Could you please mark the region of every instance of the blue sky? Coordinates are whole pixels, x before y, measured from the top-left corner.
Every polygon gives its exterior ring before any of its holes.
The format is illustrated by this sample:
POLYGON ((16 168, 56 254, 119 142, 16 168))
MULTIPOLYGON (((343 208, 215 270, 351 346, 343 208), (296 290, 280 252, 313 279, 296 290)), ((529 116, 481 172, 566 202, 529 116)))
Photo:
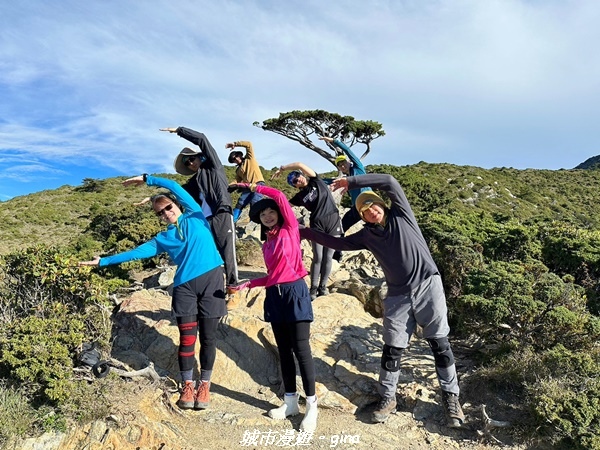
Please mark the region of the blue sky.
POLYGON ((382 123, 387 135, 375 141, 365 164, 413 164, 421 161, 480 166, 551 169, 571 168, 600 152, 600 135, 597 123, 600 113, 600 3, 596 0, 387 0, 308 0, 136 1, 130 0, 62 1, 23 0, 0 3, 0 200, 67 184, 79 185, 83 179, 173 171, 172 160, 187 141, 157 130, 162 127, 186 126, 204 132, 226 162, 225 142, 244 139, 253 141, 259 161, 266 169, 299 160, 319 171, 331 170, 326 162, 294 142, 252 126, 253 121, 261 121, 291 110, 320 109, 382 123))

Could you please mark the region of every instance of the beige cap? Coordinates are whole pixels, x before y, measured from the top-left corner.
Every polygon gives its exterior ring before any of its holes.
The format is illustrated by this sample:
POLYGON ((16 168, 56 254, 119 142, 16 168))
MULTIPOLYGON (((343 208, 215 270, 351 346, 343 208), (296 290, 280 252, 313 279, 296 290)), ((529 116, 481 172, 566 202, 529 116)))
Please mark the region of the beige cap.
POLYGON ((364 220, 363 214, 365 210, 369 208, 373 204, 378 204, 385 208, 386 206, 385 201, 380 197, 372 191, 364 191, 358 195, 355 202, 355 206, 361 218, 364 220))
POLYGON ((183 163, 183 159, 185 156, 189 156, 193 155, 197 156, 201 154, 201 152, 195 151, 187 147, 184 147, 175 159, 174 164, 175 171, 180 174, 185 175, 192 175, 196 173, 196 171, 194 171, 188 167, 183 163))

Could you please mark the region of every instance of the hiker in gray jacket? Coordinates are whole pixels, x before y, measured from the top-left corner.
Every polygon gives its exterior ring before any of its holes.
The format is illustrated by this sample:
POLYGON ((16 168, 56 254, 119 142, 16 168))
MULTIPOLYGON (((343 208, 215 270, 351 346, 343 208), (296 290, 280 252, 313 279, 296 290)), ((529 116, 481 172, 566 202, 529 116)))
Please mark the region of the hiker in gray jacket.
POLYGON ((356 199, 355 208, 365 224, 362 229, 352 235, 338 238, 310 228, 300 229, 301 237, 315 241, 327 247, 339 250, 356 250, 367 249, 372 252, 382 268, 388 288, 387 296, 383 301, 384 316, 383 321, 383 348, 378 388, 381 399, 372 415, 373 422, 384 422, 396 408, 396 391, 399 378, 400 358, 418 324, 423 328, 423 335, 429 343, 434 356, 436 371, 442 392, 442 400, 449 427, 460 427, 465 419, 459 400, 459 388, 454 358, 448 338, 449 329, 446 302, 441 277, 403 190, 394 177, 386 174, 366 174, 337 179, 332 184, 334 189, 357 189, 369 186, 374 189, 386 192, 391 202, 389 208, 381 197, 371 191, 362 192, 356 199))

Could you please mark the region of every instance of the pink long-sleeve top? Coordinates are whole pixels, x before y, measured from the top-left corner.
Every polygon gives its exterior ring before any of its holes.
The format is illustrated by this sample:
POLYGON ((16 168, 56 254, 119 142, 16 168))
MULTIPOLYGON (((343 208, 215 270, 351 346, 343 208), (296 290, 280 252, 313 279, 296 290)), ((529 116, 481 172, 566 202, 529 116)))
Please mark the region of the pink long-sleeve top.
POLYGON ((306 276, 308 272, 303 265, 298 222, 292 209, 285 195, 280 191, 269 186, 257 185, 256 192, 272 198, 278 206, 283 219, 283 225, 274 227, 267 232, 267 238, 262 247, 264 259, 267 270, 267 276, 251 280, 250 288, 262 286, 269 287, 274 285, 296 281, 306 276))

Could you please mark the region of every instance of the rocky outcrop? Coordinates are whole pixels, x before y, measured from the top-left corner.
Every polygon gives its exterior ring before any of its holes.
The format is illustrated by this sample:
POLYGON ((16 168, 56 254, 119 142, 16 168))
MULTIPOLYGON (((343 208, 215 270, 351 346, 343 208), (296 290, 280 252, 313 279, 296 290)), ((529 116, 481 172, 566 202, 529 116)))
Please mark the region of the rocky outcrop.
MULTIPOLYGON (((126 411, 61 434, 48 434, 36 440, 28 440, 13 448, 34 449, 121 449, 154 448, 166 450, 186 447, 186 433, 179 430, 173 421, 173 414, 181 414, 174 405, 177 395, 175 389, 165 390, 165 384, 175 388, 179 375, 177 356, 178 332, 171 310, 169 286, 172 282, 173 268, 164 268, 160 273, 147 277, 141 285, 145 287, 118 301, 119 308, 113 315, 113 345, 110 357, 113 363, 127 370, 141 370, 151 363, 158 374, 171 383, 163 383, 162 387, 150 384, 142 399, 136 399, 138 411, 133 418, 126 411)), ((335 261, 329 284, 330 294, 316 299, 313 303, 315 320, 311 329, 311 345, 316 367, 319 407, 352 415, 377 399, 376 382, 379 370, 382 343, 381 300, 386 293, 380 269, 368 251, 345 252, 341 264, 335 261)), ((257 288, 238 293, 228 302, 228 314, 220 324, 217 356, 212 378, 214 394, 229 408, 227 413, 217 409, 202 413, 204 422, 219 425, 271 427, 272 423, 265 415, 256 412, 257 408, 263 411, 278 403, 282 390, 277 351, 270 324, 263 321, 264 288, 257 288)), ((265 275, 259 238, 260 228, 249 223, 238 238, 238 248, 242 249, 241 262, 252 265, 240 267, 240 277, 249 279, 265 275)), ((410 406, 420 415, 433 414, 437 407, 428 391, 418 384, 415 388, 414 373, 423 376, 419 366, 402 371, 406 399, 413 399, 410 406)), ((302 241, 306 266, 310 267, 312 252, 310 242, 302 241)), ((428 347, 418 342, 415 347, 418 354, 428 354, 428 347)), ((432 361, 426 376, 435 378, 432 361)), ((297 387, 302 396, 302 383, 298 375, 297 387)))
MULTIPOLYGON (((381 328, 380 322, 365 311, 363 305, 352 296, 335 293, 330 295, 317 298, 313 303, 315 318, 312 328, 312 338, 311 343, 317 369, 318 391, 321 406, 352 412, 375 400, 374 377, 378 372, 381 328)), ((258 288, 240 292, 230 301, 228 315, 220 324, 217 361, 215 365, 213 379, 216 384, 222 385, 233 391, 247 391, 250 385, 256 389, 267 388, 276 393, 280 392, 280 382, 277 350, 270 325, 262 320, 263 314, 264 289, 258 288)), ((114 316, 115 331, 112 357, 133 369, 144 368, 151 360, 158 374, 178 379, 177 351, 178 331, 170 312, 170 297, 161 290, 144 290, 136 292, 121 304, 120 309, 114 316)), ((298 390, 303 391, 298 377, 298 390)))

